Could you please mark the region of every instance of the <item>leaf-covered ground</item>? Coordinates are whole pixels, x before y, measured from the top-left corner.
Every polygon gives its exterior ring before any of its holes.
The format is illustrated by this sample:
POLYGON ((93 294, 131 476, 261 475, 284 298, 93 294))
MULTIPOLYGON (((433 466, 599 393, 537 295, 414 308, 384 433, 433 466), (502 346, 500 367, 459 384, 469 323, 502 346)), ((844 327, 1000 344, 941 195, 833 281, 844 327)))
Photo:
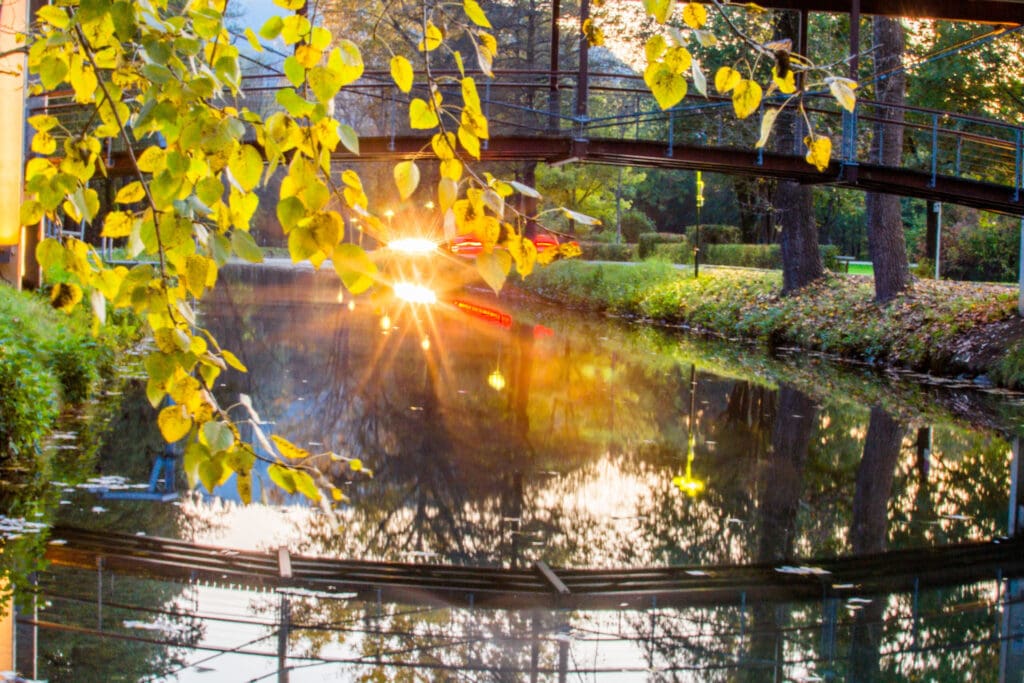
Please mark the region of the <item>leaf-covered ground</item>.
POLYGON ((939 375, 984 375, 1004 386, 1024 386, 1024 325, 1016 313, 1017 289, 1010 286, 916 279, 911 289, 887 304, 876 304, 870 277, 833 275, 793 296, 781 296, 781 275, 776 272, 718 269, 701 272, 700 278, 658 262, 631 265, 562 262, 532 275, 522 284, 528 290, 570 305, 684 325, 729 338, 756 338, 777 346, 796 346, 860 360, 926 371, 939 375))

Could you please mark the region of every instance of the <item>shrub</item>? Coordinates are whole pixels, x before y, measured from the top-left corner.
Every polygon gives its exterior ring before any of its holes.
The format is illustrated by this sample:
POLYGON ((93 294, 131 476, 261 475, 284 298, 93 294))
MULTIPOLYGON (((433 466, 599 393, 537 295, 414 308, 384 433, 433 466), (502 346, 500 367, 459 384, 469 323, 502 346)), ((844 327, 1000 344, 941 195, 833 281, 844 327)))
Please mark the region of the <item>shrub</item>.
POLYGON ((645 259, 654 255, 656 246, 660 244, 670 244, 688 242, 685 235, 677 233, 661 233, 649 232, 638 235, 638 258, 645 259))
POLYGON ((0 384, 3 388, 0 398, 0 459, 37 454, 39 441, 49 430, 58 413, 57 394, 57 382, 45 369, 34 354, 8 340, 0 340, 0 384))
MULTIPOLYGON (((731 244, 741 243, 742 239, 741 232, 738 227, 730 225, 711 224, 705 225, 700 225, 700 245, 703 250, 708 245, 731 244)), ((696 233, 696 226, 690 226, 687 230, 687 236, 692 243, 695 239, 696 233)))
POLYGON ((746 267, 769 269, 778 269, 782 267, 781 251, 778 245, 728 244, 709 244, 702 252, 702 262, 715 265, 746 267))
POLYGON ((580 245, 582 253, 582 257, 587 260, 612 261, 628 261, 633 260, 636 254, 636 245, 628 244, 620 244, 596 242, 581 242, 580 245))

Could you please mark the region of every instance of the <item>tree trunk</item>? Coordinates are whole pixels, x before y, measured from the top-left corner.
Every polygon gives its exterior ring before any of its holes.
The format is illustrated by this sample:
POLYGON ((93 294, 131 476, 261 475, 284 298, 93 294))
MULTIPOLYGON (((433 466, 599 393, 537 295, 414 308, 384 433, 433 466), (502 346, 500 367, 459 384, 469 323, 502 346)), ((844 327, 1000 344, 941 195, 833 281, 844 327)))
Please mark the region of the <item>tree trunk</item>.
MULTIPOLYGON (((783 294, 790 294, 824 277, 824 270, 820 253, 813 209, 812 187, 791 181, 778 181, 773 203, 782 230, 780 242, 783 265, 783 294)), ((780 153, 802 156, 801 145, 803 126, 793 107, 786 107, 776 121, 775 148, 780 153)), ((797 45, 799 38, 799 12, 783 12, 778 14, 775 30, 775 39, 789 38, 797 45)))
MULTIPOLYGON (((872 20, 875 46, 874 71, 876 78, 876 100, 896 107, 880 107, 879 120, 874 125, 871 155, 872 161, 885 166, 897 166, 901 163, 903 143, 903 111, 897 107, 904 103, 906 81, 905 73, 901 70, 904 44, 903 28, 898 19, 876 17, 872 20)), ((898 196, 876 193, 866 193, 866 214, 868 225, 869 248, 874 268, 876 300, 884 303, 911 285, 900 203, 898 196)))

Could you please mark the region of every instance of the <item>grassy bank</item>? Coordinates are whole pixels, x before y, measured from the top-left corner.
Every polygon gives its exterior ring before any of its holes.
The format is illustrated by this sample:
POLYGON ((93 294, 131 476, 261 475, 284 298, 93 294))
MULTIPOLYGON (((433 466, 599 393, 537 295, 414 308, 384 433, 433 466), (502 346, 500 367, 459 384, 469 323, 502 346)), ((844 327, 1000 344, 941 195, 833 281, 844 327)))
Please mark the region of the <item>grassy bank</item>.
POLYGON ((0 417, 0 461, 15 458, 30 458, 38 453, 41 441, 51 430, 60 411, 66 407, 80 404, 90 398, 102 378, 112 373, 116 348, 123 348, 134 333, 134 327, 110 321, 97 338, 91 334, 89 316, 82 310, 71 316, 53 309, 42 295, 17 291, 7 286, 0 286, 0 417))
POLYGON ((915 281, 913 289, 886 305, 875 304, 871 278, 834 275, 794 296, 780 297, 781 275, 777 272, 719 269, 702 271, 699 280, 664 263, 602 264, 571 261, 555 264, 531 275, 522 286, 542 296, 577 307, 685 325, 725 337, 757 339, 775 346, 794 346, 866 361, 889 364, 942 375, 985 374, 1004 386, 1024 386, 1024 331, 1016 314, 1017 289, 1001 286, 926 280, 915 281))

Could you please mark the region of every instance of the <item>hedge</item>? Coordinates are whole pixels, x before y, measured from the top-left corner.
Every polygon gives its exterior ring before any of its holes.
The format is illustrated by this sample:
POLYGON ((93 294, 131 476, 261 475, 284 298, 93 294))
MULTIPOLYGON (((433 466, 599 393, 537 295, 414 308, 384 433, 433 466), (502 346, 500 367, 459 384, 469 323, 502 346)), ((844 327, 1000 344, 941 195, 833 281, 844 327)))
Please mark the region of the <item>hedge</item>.
POLYGON ((636 245, 622 243, 620 244, 587 241, 579 243, 582 253, 582 258, 587 260, 608 261, 630 261, 635 258, 637 251, 636 245))

